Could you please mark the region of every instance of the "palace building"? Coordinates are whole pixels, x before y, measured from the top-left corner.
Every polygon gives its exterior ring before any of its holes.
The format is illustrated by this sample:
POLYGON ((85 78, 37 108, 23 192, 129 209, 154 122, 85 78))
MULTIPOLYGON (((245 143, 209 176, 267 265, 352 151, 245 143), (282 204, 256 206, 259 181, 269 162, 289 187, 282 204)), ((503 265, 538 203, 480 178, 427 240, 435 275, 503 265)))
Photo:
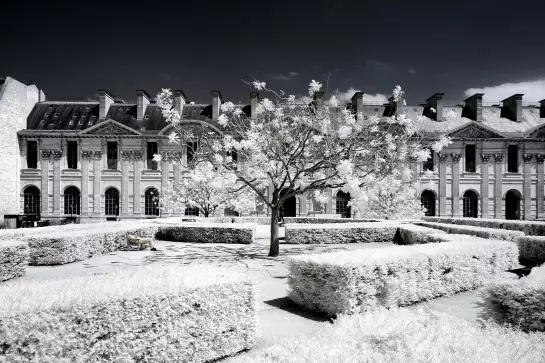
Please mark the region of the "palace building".
MULTIPOLYGON (((167 184, 183 177, 183 164, 193 156, 189 149, 168 143, 168 134, 172 131, 151 96, 144 90, 136 91, 136 104, 119 100, 107 90, 99 90, 98 100, 91 102, 50 101, 33 85, 24 85, 9 77, 0 82, 0 120, 10 141, 3 144, 5 171, 0 177, 8 187, 0 203, 0 214, 38 215, 43 220, 78 220, 82 223, 108 220, 153 218, 183 213, 194 214, 195 210, 175 211, 160 211, 155 198, 167 184), (163 157, 159 165, 151 159, 156 152, 163 157)), ((421 105, 404 107, 392 101, 385 104, 365 104, 362 92, 357 92, 348 107, 365 117, 405 113, 411 120, 424 115, 423 129, 429 137, 445 134, 451 136, 454 142, 425 163, 412 163, 411 168, 415 177, 421 182, 420 196, 430 215, 535 220, 544 216, 545 99, 538 104, 523 104, 523 95, 517 94, 495 104, 483 104, 483 94, 474 94, 459 105, 442 105, 443 93, 436 93, 421 105)), ((184 91, 176 90, 174 94, 176 109, 181 112, 188 125, 203 125, 216 130, 222 97, 220 91, 212 91, 210 103, 199 104, 189 103, 184 91)), ((350 215, 349 194, 332 189, 330 202, 323 208, 309 196, 294 197, 285 204, 285 217, 320 213, 350 215)), ((238 105, 249 118, 258 102, 259 93, 250 92, 248 104, 238 105)), ((242 215, 266 215, 268 211, 262 208, 255 211, 240 211, 242 215)), ((224 210, 219 214, 229 214, 235 211, 224 210)), ((315 98, 324 96, 320 91, 315 98)))

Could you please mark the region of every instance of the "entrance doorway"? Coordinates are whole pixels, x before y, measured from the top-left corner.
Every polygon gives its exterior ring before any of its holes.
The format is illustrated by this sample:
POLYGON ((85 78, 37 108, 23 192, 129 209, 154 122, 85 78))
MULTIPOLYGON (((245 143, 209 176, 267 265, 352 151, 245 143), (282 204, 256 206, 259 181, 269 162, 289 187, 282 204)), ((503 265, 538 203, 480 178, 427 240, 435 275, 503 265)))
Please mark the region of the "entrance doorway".
MULTIPOLYGON (((284 213, 284 217, 296 217, 296 198, 297 197, 294 196, 290 197, 285 201, 283 205, 284 213)), ((283 189, 280 193, 280 197, 284 196, 287 192, 287 189, 283 189)))
POLYGON ((505 218, 508 220, 520 220, 520 216, 521 198, 522 198, 521 193, 517 190, 511 190, 507 191, 505 198, 505 218))
POLYGON ((478 198, 477 194, 473 191, 471 190, 467 190, 463 195, 463 217, 477 218, 478 216, 478 198))

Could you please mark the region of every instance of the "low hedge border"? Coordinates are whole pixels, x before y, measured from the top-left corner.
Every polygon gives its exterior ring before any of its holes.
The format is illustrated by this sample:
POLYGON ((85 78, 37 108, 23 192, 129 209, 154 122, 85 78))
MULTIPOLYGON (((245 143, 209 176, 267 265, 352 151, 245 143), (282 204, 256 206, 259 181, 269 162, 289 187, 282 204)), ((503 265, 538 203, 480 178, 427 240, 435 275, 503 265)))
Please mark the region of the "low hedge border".
POLYGON ((424 227, 420 225, 406 224, 397 229, 395 236, 393 240, 394 244, 403 245, 423 244, 430 243, 448 242, 450 240, 445 232, 435 229, 424 227))
POLYGON ((545 236, 521 236, 516 239, 516 242, 519 248, 519 259, 521 264, 527 266, 531 267, 541 265, 545 263, 545 236))
POLYGON ((211 268, 207 266, 186 268, 173 265, 155 266, 120 269, 104 274, 90 274, 59 279, 33 280, 15 280, 0 285, 0 335, 2 339, 0 351, 0 360, 8 362, 120 362, 124 360, 132 362, 208 362, 254 347, 257 330, 256 308, 257 304, 254 282, 246 276, 230 271, 211 268))
POLYGON ((22 276, 26 273, 26 266, 28 265, 29 257, 29 251, 28 244, 22 241, 12 240, 14 241, 0 241, 0 282, 1 282, 22 276))
POLYGON ((494 239, 511 241, 515 241, 519 237, 524 236, 524 232, 516 230, 511 230, 492 228, 463 225, 464 226, 445 223, 427 222, 415 222, 416 225, 427 227, 443 231, 452 234, 463 234, 475 236, 488 239, 494 239))
POLYGON ((524 232, 526 235, 537 236, 545 236, 545 222, 530 221, 510 220, 492 219, 470 218, 439 217, 423 217, 423 221, 463 225, 467 225, 479 227, 520 231, 524 232))
POLYGON ((285 243, 290 244, 332 244, 355 243, 382 242, 391 242, 395 235, 397 228, 395 223, 352 223, 350 224, 322 224, 324 225, 314 224, 310 225, 306 224, 287 224, 285 227, 285 243))
POLYGON ((357 218, 359 219, 351 218, 333 218, 329 217, 325 218, 315 217, 285 217, 284 220, 285 224, 316 224, 339 223, 362 223, 377 222, 381 221, 377 219, 367 219, 357 218))
POLYGON ((518 265, 518 249, 516 244, 506 241, 486 240, 482 239, 477 242, 468 242, 461 237, 456 243, 433 243, 409 246, 394 246, 379 248, 290 257, 287 264, 288 271, 289 298, 298 304, 310 309, 321 311, 332 315, 361 312, 382 307, 402 306, 459 292, 478 288, 495 276, 518 265))
POLYGON ((484 300, 489 303, 484 305, 486 308, 485 313, 500 323, 516 326, 525 331, 545 331, 545 265, 538 267, 534 267, 529 275, 513 282, 502 282, 496 283, 488 287, 484 294, 484 300))
POLYGON ((160 225, 155 236, 156 239, 168 241, 198 243, 221 243, 244 244, 251 244, 255 242, 256 228, 255 224, 232 224, 228 225, 222 224, 174 224, 170 223, 168 224, 160 225))

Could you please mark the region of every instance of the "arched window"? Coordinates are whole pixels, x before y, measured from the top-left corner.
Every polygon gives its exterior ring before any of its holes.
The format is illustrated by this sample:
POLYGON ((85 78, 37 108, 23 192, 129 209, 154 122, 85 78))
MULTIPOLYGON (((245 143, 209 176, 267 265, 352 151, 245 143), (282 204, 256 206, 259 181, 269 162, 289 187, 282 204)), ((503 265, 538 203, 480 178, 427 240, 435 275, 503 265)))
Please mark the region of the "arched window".
POLYGON ((520 220, 520 216, 521 202, 522 197, 521 193, 517 190, 512 189, 507 192, 505 198, 505 216, 506 220, 520 220))
POLYGON ((336 195, 336 214, 341 214, 343 218, 350 218, 351 216, 351 207, 347 206, 351 198, 350 193, 346 193, 342 191, 338 191, 336 195))
POLYGON ((64 215, 80 215, 80 191, 74 185, 65 189, 64 196, 64 215))
POLYGON ((41 208, 40 197, 40 193, 39 189, 35 186, 29 186, 24 189, 23 195, 24 203, 24 214, 39 214, 41 208))
POLYGON ((422 192, 421 197, 421 201, 422 207, 426 208, 425 216, 435 216, 435 195, 432 191, 428 190, 426 190, 422 192))
POLYGON ((119 193, 117 189, 113 188, 108 188, 105 192, 105 214, 108 215, 113 215, 118 216, 119 214, 119 193))
POLYGON ((155 188, 150 188, 145 191, 145 215, 148 216, 159 216, 159 199, 158 201, 159 194, 157 189, 155 188))
POLYGON ((477 194, 473 191, 469 190, 464 193, 463 198, 463 217, 467 217, 476 218, 478 217, 478 198, 477 194))

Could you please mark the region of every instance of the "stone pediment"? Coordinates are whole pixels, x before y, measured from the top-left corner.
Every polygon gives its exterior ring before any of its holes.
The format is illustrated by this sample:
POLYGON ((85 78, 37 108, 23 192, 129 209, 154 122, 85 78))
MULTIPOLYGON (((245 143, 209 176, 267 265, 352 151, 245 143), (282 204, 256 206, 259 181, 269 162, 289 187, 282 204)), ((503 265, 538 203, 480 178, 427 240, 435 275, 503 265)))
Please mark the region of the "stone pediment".
POLYGON ((79 135, 88 135, 107 136, 114 135, 139 136, 143 134, 135 130, 116 121, 110 119, 103 122, 97 124, 91 127, 80 132, 79 135))
POLYGON ((527 131, 526 135, 528 136, 526 137, 537 139, 545 139, 545 125, 539 125, 527 131))
POLYGON ((468 124, 449 132, 448 136, 458 139, 480 139, 501 138, 505 138, 505 136, 498 132, 490 128, 475 122, 471 122, 473 123, 468 124))

